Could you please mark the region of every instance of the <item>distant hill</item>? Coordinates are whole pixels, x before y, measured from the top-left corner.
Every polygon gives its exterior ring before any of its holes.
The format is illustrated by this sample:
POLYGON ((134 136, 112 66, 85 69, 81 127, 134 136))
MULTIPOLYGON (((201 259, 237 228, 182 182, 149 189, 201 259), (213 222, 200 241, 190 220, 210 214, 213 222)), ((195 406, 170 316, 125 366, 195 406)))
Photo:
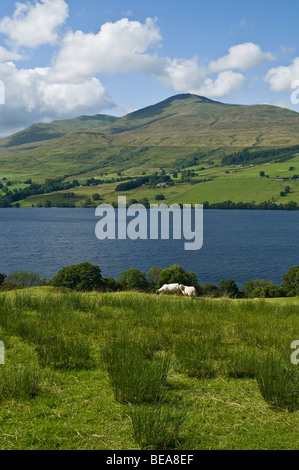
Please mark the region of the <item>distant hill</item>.
POLYGON ((113 171, 135 169, 137 175, 141 170, 146 172, 161 168, 172 169, 198 164, 222 165, 224 157, 241 154, 252 153, 267 152, 259 157, 261 162, 267 153, 267 161, 278 161, 282 158, 287 159, 299 152, 299 114, 287 109, 265 105, 254 105, 250 106, 225 104, 192 94, 181 94, 170 98, 162 102, 118 118, 102 115, 90 117, 84 116, 74 119, 44 124, 38 124, 7 138, 0 140, 0 175, 28 176, 38 179, 68 175, 78 175, 98 170, 113 171))

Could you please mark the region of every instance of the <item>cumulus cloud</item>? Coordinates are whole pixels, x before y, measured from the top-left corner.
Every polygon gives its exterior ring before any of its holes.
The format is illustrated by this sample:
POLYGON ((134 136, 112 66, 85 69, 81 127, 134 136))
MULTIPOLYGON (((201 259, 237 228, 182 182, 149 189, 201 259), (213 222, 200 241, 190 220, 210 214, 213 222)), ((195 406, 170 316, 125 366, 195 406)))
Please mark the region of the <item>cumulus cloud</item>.
POLYGON ((225 71, 220 73, 215 80, 210 79, 212 78, 207 78, 203 84, 196 92, 201 95, 207 96, 211 98, 220 98, 229 95, 235 91, 239 89, 246 83, 246 79, 242 74, 231 71, 225 71))
POLYGON ((93 77, 82 81, 80 83, 62 82, 54 82, 50 79, 51 73, 51 68, 18 69, 14 63, 10 62, 0 64, 0 75, 5 85, 6 104, 1 107, 0 120, 0 126, 2 131, 5 135, 7 128, 14 130, 45 119, 52 120, 57 118, 74 117, 85 113, 96 114, 103 110, 114 106, 112 101, 109 97, 106 90, 99 80, 93 77))
POLYGON ((189 58, 171 58, 160 55, 159 50, 162 38, 156 19, 147 18, 144 23, 124 18, 118 21, 105 23, 96 34, 69 30, 61 34, 59 44, 58 38, 59 27, 64 24, 68 16, 68 6, 65 0, 36 0, 35 2, 17 3, 15 13, 10 17, 6 17, 0 21, 0 32, 6 34, 13 51, 0 46, 0 76, 6 86, 6 105, 1 109, 0 126, 12 126, 13 120, 15 126, 23 127, 34 122, 75 116, 81 114, 93 114, 102 112, 114 106, 107 91, 98 77, 108 73, 122 74, 141 73, 154 77, 168 87, 172 87, 176 92, 188 92, 204 95, 210 98, 219 98, 229 95, 244 85, 246 81, 245 76, 239 72, 274 59, 271 53, 264 53, 256 44, 246 43, 231 47, 226 56, 201 66, 197 57, 189 58), (25 48, 33 49, 44 44, 57 46, 53 55, 51 66, 42 68, 18 68, 15 62, 22 58, 19 51, 25 48))
POLYGON ((80 79, 97 74, 111 72, 117 73, 150 72, 156 67, 159 60, 155 54, 147 54, 146 52, 150 47, 158 44, 162 38, 158 28, 154 19, 148 18, 144 24, 137 21, 130 21, 126 18, 113 23, 110 22, 103 25, 97 34, 90 33, 86 34, 81 31, 71 32, 67 33, 64 38, 54 66, 53 73, 56 79, 64 79, 75 78, 80 79))
POLYGON ((291 88, 292 82, 299 79, 299 57, 297 57, 290 66, 286 67, 287 66, 282 66, 270 69, 265 77, 265 81, 269 83, 272 91, 278 92, 292 89, 291 88))
POLYGON ((275 60, 275 57, 272 53, 268 52, 267 53, 263 52, 259 46, 250 42, 245 43, 233 46, 229 50, 229 54, 225 56, 220 58, 216 61, 211 61, 209 65, 209 69, 213 72, 217 72, 227 70, 239 69, 244 71, 259 65, 263 63, 275 60))
POLYGON ((22 59, 22 56, 19 54, 15 52, 7 50, 7 49, 1 46, 0 47, 0 62, 9 61, 17 61, 22 59))
POLYGON ((68 16, 68 4, 63 0, 39 0, 35 4, 27 3, 17 3, 15 12, 12 17, 4 17, 0 23, 0 32, 4 33, 8 38, 9 42, 18 48, 25 47, 34 48, 46 44, 52 45, 56 43, 58 38, 57 30, 66 20, 68 16))

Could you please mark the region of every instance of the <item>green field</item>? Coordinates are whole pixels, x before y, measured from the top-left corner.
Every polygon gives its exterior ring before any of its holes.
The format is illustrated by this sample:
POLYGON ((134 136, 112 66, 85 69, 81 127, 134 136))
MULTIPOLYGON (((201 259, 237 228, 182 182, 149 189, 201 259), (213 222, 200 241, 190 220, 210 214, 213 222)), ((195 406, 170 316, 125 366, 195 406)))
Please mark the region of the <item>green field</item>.
POLYGON ((298 338, 299 324, 299 299, 272 299, 268 301, 241 301, 175 298, 133 293, 101 294, 87 294, 71 293, 49 288, 35 288, 0 294, 0 338, 6 346, 6 364, 0 366, 0 395, 1 449, 189 449, 298 449, 299 433, 299 367, 291 364, 291 343, 298 338))
MULTIPOLYGON (((67 201, 79 207, 87 198, 91 198, 94 193, 99 193, 105 203, 116 202, 119 195, 126 195, 128 202, 132 199, 140 200, 146 197, 152 203, 157 203, 154 197, 158 194, 163 194, 165 198, 164 203, 171 204, 175 203, 198 204, 207 201, 211 203, 221 202, 230 200, 234 202, 254 202, 258 203, 270 200, 278 204, 285 204, 290 201, 299 202, 299 180, 281 181, 275 181, 276 176, 288 177, 295 173, 299 167, 299 157, 296 157, 288 162, 259 165, 252 167, 236 167, 232 168, 226 167, 217 168, 213 167, 205 170, 199 170, 199 168, 191 168, 197 175, 194 179, 212 179, 202 183, 181 183, 179 178, 174 180, 176 185, 165 188, 149 188, 145 185, 136 189, 119 193, 114 191, 118 183, 104 184, 96 186, 83 186, 60 192, 34 196, 20 202, 21 207, 30 207, 40 203, 44 204, 46 200, 51 200, 54 206, 67 201), (290 186, 290 193, 284 196, 279 195, 286 186, 290 186), (259 171, 264 171, 270 178, 260 178, 259 171), (74 193, 74 197, 66 199, 64 193, 74 193), (292 172, 288 171, 290 167, 296 168, 292 172)), ((140 175, 131 173, 132 177, 140 175)), ((110 177, 117 177, 113 173, 110 177)), ((130 173, 125 172, 128 177, 130 173)))

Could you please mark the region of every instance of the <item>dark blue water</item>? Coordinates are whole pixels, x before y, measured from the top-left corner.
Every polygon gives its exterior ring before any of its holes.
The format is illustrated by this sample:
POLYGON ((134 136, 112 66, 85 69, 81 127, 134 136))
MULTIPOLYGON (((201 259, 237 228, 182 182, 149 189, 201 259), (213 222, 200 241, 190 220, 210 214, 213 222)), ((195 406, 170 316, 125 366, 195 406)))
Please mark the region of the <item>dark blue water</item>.
POLYGON ((99 241, 95 235, 95 226, 98 220, 93 209, 0 209, 0 272, 9 273, 15 270, 28 270, 38 272, 45 277, 50 278, 62 267, 87 261, 100 266, 104 276, 118 278, 122 271, 134 267, 146 272, 153 266, 165 268, 177 263, 187 270, 196 272, 200 283, 217 283, 222 279, 234 279, 240 286, 249 279, 263 278, 280 284, 282 276, 289 270, 290 266, 299 265, 299 211, 234 211, 214 210, 204 211, 204 245, 200 251, 184 251, 184 242, 177 240, 145 240, 99 241))

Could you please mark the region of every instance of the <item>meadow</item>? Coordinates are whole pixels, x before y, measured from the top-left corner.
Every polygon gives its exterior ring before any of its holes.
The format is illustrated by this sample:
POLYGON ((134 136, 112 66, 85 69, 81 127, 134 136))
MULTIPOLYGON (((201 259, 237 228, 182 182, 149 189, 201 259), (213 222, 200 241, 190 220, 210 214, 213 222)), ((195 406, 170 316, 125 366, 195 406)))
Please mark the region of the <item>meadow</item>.
POLYGON ((135 293, 78 293, 45 286, 0 294, 0 340, 5 343, 6 362, 0 368, 0 449, 189 449, 298 449, 299 431, 299 367, 291 363, 291 343, 299 338, 299 299, 241 300, 165 297, 135 293))

